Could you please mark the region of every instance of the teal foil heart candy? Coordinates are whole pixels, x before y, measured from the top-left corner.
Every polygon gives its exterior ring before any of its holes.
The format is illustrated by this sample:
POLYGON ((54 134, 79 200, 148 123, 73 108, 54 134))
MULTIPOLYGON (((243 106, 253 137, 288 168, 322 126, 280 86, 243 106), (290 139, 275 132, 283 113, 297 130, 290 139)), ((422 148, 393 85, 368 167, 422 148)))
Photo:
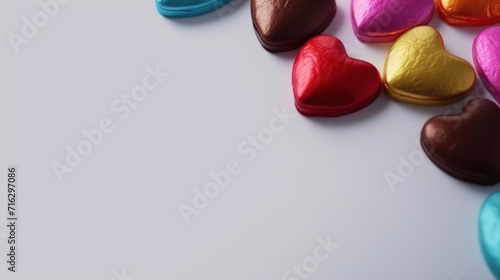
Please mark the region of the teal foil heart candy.
POLYGON ((158 12, 164 16, 169 17, 191 17, 200 15, 208 13, 218 9, 222 7, 233 0, 155 0, 158 12))
POLYGON ((489 196, 483 204, 479 217, 479 239, 483 255, 490 269, 497 279, 500 279, 500 191, 489 196))

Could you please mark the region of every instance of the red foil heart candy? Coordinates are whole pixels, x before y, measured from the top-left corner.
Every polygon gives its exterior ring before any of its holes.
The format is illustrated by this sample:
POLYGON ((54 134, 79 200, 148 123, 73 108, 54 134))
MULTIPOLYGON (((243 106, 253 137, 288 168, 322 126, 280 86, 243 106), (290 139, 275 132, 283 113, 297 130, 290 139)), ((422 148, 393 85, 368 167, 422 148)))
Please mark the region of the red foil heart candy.
POLYGON ((309 38, 322 32, 330 23, 334 17, 336 12, 336 4, 335 0, 313 0, 309 1, 301 0, 251 0, 251 11, 254 28, 257 36, 260 42, 264 48, 271 52, 278 52, 287 51, 301 47, 309 38))
POLYGON ((428 156, 437 166, 450 175, 462 180, 483 185, 492 185, 500 182, 500 108, 490 100, 484 99, 475 99, 467 104, 463 112, 458 115, 446 115, 434 117, 427 122, 422 130, 421 139, 422 148, 428 156))
POLYGON ((302 115, 329 117, 344 115, 360 110, 374 101, 380 93, 382 84, 380 74, 374 66, 367 62, 348 57, 342 42, 335 37, 327 35, 319 35, 309 40, 298 53, 293 68, 293 85, 296 108, 302 115))

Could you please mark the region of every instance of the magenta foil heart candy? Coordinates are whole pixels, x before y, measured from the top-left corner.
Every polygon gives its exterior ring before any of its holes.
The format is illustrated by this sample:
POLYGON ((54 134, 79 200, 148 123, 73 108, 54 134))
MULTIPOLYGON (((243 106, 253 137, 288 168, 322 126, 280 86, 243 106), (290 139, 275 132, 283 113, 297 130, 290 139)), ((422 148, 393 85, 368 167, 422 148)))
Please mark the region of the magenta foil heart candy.
POLYGON ((431 20, 434 13, 434 4, 433 0, 352 0, 351 6, 352 22, 355 33, 359 40, 367 42, 388 42, 395 41, 401 35, 413 27, 420 25, 426 25, 431 20))
POLYGON ((500 27, 491 27, 479 34, 474 41, 473 50, 474 62, 478 73, 483 83, 488 90, 495 98, 500 103, 500 27))

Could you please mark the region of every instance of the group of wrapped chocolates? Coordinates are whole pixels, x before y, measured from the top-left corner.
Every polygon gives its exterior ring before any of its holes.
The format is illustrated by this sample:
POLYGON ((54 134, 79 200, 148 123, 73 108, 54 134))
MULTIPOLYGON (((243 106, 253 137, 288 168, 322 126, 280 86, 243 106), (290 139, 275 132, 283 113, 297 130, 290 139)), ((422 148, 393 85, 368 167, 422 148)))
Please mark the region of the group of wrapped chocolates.
MULTIPOLYGON (((319 35, 328 27, 335 16, 337 9, 335 0, 251 0, 251 14, 256 37, 264 48, 270 52, 283 52, 300 48, 293 65, 292 80, 296 108, 302 114, 308 116, 333 117, 349 114, 369 106, 384 91, 395 100, 419 106, 440 106, 452 104, 463 100, 474 91, 477 75, 488 92, 500 103, 500 26, 487 27, 475 38, 472 49, 474 66, 465 60, 446 51, 442 36, 439 31, 427 25, 433 17, 436 10, 446 23, 457 26, 486 26, 500 23, 500 0, 351 0, 350 15, 354 33, 359 40, 368 43, 395 42, 387 55, 382 76, 371 63, 349 57, 340 39, 330 35, 319 35)), ((435 116, 424 125, 421 134, 421 144, 424 151, 435 164, 445 172, 461 180, 482 185, 494 185, 500 183, 500 108, 492 100, 478 98, 469 102, 460 114, 435 116)), ((479 224, 480 242, 485 258, 494 275, 500 280, 500 193, 495 193, 486 200, 480 212, 479 224)), ((166 17, 186 17, 200 15, 221 7, 232 0, 156 0, 158 11, 166 17)))

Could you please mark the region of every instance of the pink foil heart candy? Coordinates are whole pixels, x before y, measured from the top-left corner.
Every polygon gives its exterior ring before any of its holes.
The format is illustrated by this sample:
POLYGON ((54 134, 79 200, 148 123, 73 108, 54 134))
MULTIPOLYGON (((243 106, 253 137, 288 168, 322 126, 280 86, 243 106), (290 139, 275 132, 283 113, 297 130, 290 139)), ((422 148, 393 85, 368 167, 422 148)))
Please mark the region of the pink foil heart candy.
POLYGON ((478 73, 483 83, 488 90, 495 98, 500 103, 500 27, 491 27, 479 34, 474 41, 473 50, 474 62, 478 73))
POLYGON ((434 4, 433 0, 352 0, 351 6, 352 22, 355 33, 359 40, 367 42, 389 42, 394 41, 405 32, 414 27, 420 25, 426 25, 431 20, 434 13, 434 4))

